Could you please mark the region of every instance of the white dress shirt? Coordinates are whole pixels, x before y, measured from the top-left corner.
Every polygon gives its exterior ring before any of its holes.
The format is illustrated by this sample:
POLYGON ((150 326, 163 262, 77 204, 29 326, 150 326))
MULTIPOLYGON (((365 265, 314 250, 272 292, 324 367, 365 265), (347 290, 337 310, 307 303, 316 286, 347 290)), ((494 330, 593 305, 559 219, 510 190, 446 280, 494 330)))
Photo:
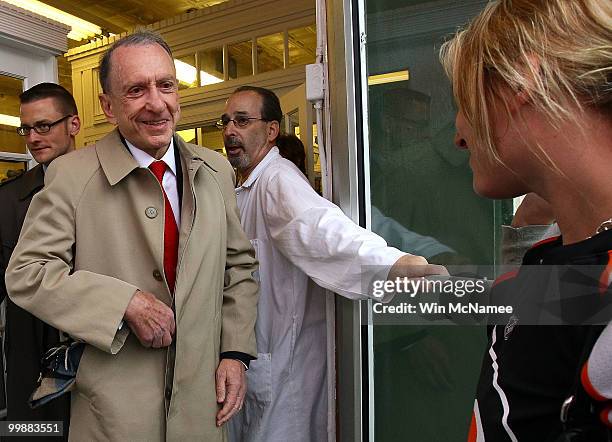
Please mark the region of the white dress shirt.
MULTIPOLYGON (((180 212, 176 171, 176 165, 173 140, 172 138, 169 147, 164 155, 160 160, 165 162, 167 166, 163 176, 162 185, 170 203, 177 226, 180 226, 180 212)), ((129 150, 135 159, 142 168, 148 168, 156 159, 144 151, 135 146, 126 139, 125 140, 129 150)))

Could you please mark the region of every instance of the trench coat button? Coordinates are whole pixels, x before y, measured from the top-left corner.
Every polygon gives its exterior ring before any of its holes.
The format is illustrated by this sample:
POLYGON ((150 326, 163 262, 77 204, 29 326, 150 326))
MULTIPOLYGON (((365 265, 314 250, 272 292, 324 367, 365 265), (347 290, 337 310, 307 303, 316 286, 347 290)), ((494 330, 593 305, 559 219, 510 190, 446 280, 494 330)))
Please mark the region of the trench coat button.
POLYGON ((158 281, 162 281, 163 279, 163 277, 161 273, 158 269, 155 269, 152 273, 154 278, 158 281))
POLYGON ((151 219, 155 218, 158 214, 158 210, 154 207, 147 207, 145 211, 146 216, 151 219))
POLYGON ((167 400, 171 400, 172 394, 172 388, 168 386, 168 387, 165 388, 165 397, 167 400))

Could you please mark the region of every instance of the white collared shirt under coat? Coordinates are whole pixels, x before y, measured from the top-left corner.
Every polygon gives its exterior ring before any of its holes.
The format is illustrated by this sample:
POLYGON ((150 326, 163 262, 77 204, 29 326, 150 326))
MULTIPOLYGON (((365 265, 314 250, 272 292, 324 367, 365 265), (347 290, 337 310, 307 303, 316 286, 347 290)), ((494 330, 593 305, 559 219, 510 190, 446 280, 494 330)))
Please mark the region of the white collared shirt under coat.
MULTIPOLYGON (((180 226, 180 203, 178 194, 176 161, 174 145, 174 139, 171 138, 170 144, 165 153, 159 160, 164 162, 167 167, 162 178, 162 186, 171 206, 177 226, 180 226)), ((146 152, 134 146, 127 138, 125 141, 130 152, 141 168, 149 168, 150 165, 157 160, 146 152)))
POLYGON ((327 441, 326 326, 324 288, 352 299, 363 299, 362 277, 373 277, 364 273, 364 266, 382 266, 387 269, 405 253, 387 246, 383 239, 353 223, 339 208, 316 193, 296 166, 281 156, 275 146, 256 167, 242 186, 236 189, 237 201, 244 230, 254 246, 260 265, 260 296, 256 329, 258 356, 247 373, 249 386, 243 411, 230 421, 230 441, 244 441, 327 441))

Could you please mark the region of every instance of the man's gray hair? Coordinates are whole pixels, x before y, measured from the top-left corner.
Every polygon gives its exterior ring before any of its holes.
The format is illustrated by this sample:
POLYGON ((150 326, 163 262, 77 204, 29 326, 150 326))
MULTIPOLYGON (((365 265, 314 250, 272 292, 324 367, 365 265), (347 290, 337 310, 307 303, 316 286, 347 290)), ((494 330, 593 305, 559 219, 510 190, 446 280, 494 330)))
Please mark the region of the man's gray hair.
POLYGON ((107 94, 110 90, 110 85, 109 76, 111 68, 111 57, 113 52, 120 47, 144 45, 159 45, 167 52, 171 59, 173 59, 172 51, 166 41, 157 33, 147 29, 141 29, 115 42, 105 53, 101 59, 99 70, 99 77, 103 92, 107 94))

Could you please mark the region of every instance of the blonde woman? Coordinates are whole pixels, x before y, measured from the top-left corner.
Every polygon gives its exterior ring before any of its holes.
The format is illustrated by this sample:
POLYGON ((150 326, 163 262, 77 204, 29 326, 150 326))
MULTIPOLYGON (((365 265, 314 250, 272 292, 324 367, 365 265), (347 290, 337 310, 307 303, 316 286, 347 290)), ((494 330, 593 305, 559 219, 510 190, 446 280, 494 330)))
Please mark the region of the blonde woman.
MULTIPOLYGON (((612 296, 608 287, 612 250, 612 199, 612 0, 502 0, 489 3, 484 11, 442 48, 441 57, 452 84, 458 107, 456 145, 469 151, 475 192, 490 198, 512 198, 532 191, 549 203, 561 232, 560 236, 536 245, 527 252, 522 265, 588 264, 600 269, 603 286, 601 296, 612 296)), ((518 317, 511 323, 491 327, 489 346, 485 352, 470 434, 471 440, 503 441, 610 440, 602 421, 607 421, 606 396, 595 393, 588 379, 612 373, 612 346, 607 346, 609 366, 599 360, 596 373, 585 368, 582 385, 577 375, 601 328, 561 326, 528 326, 518 317), (562 407, 568 416, 562 423, 560 414, 562 407), (562 405, 571 396, 570 404, 562 405)), ((497 290, 519 291, 525 287, 523 266, 515 276, 498 284, 497 290)))

